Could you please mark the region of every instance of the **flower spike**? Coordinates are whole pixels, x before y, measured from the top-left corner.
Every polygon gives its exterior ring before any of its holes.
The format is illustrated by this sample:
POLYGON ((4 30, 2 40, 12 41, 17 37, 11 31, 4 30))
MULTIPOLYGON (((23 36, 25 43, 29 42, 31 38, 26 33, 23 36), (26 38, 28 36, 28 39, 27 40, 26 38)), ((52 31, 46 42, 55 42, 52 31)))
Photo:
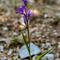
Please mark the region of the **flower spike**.
POLYGON ((28 1, 27 0, 23 0, 24 4, 26 5, 28 1))

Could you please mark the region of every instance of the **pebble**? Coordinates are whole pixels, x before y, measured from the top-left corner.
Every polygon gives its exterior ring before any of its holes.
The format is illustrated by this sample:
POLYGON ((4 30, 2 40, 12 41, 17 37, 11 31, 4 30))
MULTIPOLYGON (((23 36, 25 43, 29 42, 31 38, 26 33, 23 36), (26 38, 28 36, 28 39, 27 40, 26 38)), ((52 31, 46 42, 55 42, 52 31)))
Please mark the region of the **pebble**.
POLYGON ((19 34, 17 32, 13 32, 13 35, 16 36, 19 34))
POLYGON ((30 5, 33 5, 35 1, 33 0, 28 0, 30 5))
POLYGON ((4 31, 8 31, 8 28, 7 27, 3 27, 3 29, 4 31))
POLYGON ((3 52, 4 50, 4 48, 1 44, 0 46, 0 51, 3 52))
POLYGON ((44 42, 43 44, 42 42, 41 47, 44 48, 45 46, 44 42))
POLYGON ((42 59, 42 60, 46 60, 46 59, 50 60, 54 60, 54 54, 46 54, 42 59))
POLYGON ((60 0, 57 0, 56 2, 59 6, 60 4, 60 0))
POLYGON ((58 49, 60 49, 60 43, 58 46, 58 49))
POLYGON ((58 58, 59 57, 59 53, 56 53, 56 57, 58 58))
POLYGON ((47 42, 46 45, 47 46, 49 46, 50 48, 51 45, 52 44, 47 42))
POLYGON ((14 50, 10 49, 9 48, 8 55, 11 55, 13 51, 14 50))
POLYGON ((48 14, 46 12, 44 15, 44 18, 47 18, 48 16, 48 14))
POLYGON ((7 59, 3 54, 0 59, 2 60, 6 60, 7 59))

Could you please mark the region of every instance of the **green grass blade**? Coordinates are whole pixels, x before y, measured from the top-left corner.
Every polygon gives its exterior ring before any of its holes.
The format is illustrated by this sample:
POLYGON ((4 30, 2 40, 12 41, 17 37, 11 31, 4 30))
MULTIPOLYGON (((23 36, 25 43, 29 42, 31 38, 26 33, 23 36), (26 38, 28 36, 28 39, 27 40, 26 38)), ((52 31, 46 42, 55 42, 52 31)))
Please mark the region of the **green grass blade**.
POLYGON ((53 49, 50 49, 48 50, 44 53, 38 56, 37 56, 35 60, 41 60, 42 56, 43 57, 53 49))

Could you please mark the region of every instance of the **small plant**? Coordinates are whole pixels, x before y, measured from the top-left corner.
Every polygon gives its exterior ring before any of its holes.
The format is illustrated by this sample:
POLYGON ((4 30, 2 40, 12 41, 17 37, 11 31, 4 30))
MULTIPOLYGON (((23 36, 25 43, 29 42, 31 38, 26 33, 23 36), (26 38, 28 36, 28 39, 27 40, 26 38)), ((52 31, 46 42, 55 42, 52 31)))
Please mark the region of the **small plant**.
POLYGON ((17 9, 17 13, 22 14, 20 15, 24 18, 24 22, 27 28, 27 31, 28 41, 26 41, 26 39, 23 33, 22 31, 22 33, 23 39, 26 46, 28 50, 30 56, 30 60, 31 60, 30 47, 30 42, 29 29, 29 21, 28 21, 31 16, 32 16, 31 12, 28 7, 29 7, 27 4, 28 0, 23 0, 24 5, 23 5, 17 9), (29 42, 29 46, 28 48, 28 43, 27 42, 29 42))
MULTIPOLYGON (((27 4, 28 2, 28 0, 23 0, 23 5, 22 6, 18 8, 16 12, 18 13, 24 18, 24 22, 23 22, 26 26, 27 32, 27 36, 28 42, 26 39, 23 32, 22 33, 23 39, 27 49, 29 53, 30 58, 29 59, 29 60, 33 60, 32 59, 30 51, 30 39, 29 26, 29 21, 32 15, 32 13, 29 8, 31 7, 27 4), (28 45, 29 43, 29 47, 28 45)), ((39 60, 40 59, 50 51, 49 49, 48 51, 41 55, 37 56, 37 59, 35 60, 39 60)))
POLYGON ((10 44, 9 43, 9 47, 14 48, 12 47, 17 47, 17 45, 21 44, 16 37, 13 37, 10 44))

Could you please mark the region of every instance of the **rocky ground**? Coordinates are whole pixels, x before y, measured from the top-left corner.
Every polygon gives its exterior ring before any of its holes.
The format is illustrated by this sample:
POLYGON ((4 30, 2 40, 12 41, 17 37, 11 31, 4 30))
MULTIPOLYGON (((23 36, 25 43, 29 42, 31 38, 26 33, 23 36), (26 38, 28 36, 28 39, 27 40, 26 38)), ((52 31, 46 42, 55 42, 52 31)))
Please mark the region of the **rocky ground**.
MULTIPOLYGON (((43 5, 43 3, 40 4, 40 2, 38 3, 34 2, 31 6, 31 8, 38 9, 40 13, 40 15, 32 18, 30 22, 30 34, 31 42, 35 43, 37 45, 43 50, 45 50, 42 48, 48 47, 52 47, 54 49, 53 53, 55 54, 55 58, 56 60, 60 60, 60 6, 58 2, 55 4, 51 5, 51 2, 50 4, 49 2, 50 5, 46 4, 46 1, 43 5)), ((14 1, 10 0, 11 1, 7 0, 1 0, 0 3, 0 41, 6 41, 7 45, 9 45, 13 36, 18 37, 18 41, 19 39, 20 43, 23 43, 22 38, 20 34, 20 30, 19 27, 21 26, 20 22, 21 18, 20 20, 20 15, 16 14, 16 10, 19 5, 23 3, 20 1, 16 2, 18 1, 12 0, 14 1)), ((8 51, 8 49, 2 53, 0 53, 0 57, 5 54, 5 55, 7 58, 6 54, 8 51)), ((12 56, 8 56, 9 58, 12 56)), ((9 59, 7 60, 11 60, 13 59, 9 59)), ((49 0, 45 0, 47 1, 49 0)))

